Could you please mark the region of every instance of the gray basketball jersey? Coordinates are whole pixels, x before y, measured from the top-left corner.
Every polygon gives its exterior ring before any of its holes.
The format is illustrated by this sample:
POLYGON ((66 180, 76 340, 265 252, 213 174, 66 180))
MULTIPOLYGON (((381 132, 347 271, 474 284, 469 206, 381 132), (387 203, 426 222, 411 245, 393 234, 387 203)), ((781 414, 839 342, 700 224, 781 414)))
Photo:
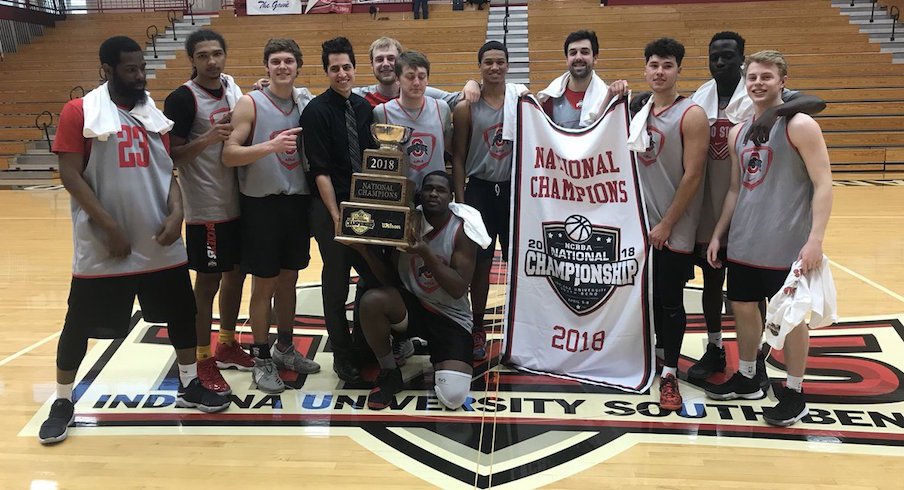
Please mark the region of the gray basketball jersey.
POLYGON ((451 130, 451 113, 447 104, 431 98, 425 98, 421 111, 410 111, 403 108, 397 99, 378 106, 374 109, 374 116, 375 122, 400 125, 412 128, 411 138, 404 146, 403 150, 406 154, 409 162, 408 179, 415 183, 416 191, 419 191, 424 176, 434 171, 445 170, 444 148, 444 138, 451 130))
POLYGON ((167 200, 173 176, 173 163, 159 134, 149 132, 124 109, 118 108, 121 130, 104 141, 92 139, 88 161, 82 175, 104 208, 113 218, 131 243, 131 253, 123 259, 112 258, 107 247, 106 234, 81 207, 75 199, 71 199, 74 250, 73 261, 73 277, 108 277, 144 273, 175 267, 188 261, 181 237, 170 246, 160 246, 153 237, 162 227, 168 212, 167 200))
MULTIPOLYGON (((398 269, 401 280, 405 288, 417 296, 427 309, 435 311, 460 325, 470 333, 473 323, 470 303, 467 294, 457 299, 448 294, 425 267, 423 258, 415 254, 401 253, 399 257, 398 269)), ((463 221, 458 217, 450 213, 450 218, 445 225, 428 233, 424 238, 431 251, 447 265, 451 263, 457 231, 463 226, 463 221)))
MULTIPOLYGON (((811 231, 813 186, 803 160, 787 137, 787 118, 779 117, 771 130, 768 143, 763 146, 756 146, 752 141, 744 145, 741 136, 733 143, 738 156, 741 173, 741 183, 739 197, 732 219, 727 243, 729 261, 763 268, 788 269, 797 258, 811 231)), ((739 134, 743 134, 753 119, 744 122, 739 134)))
POLYGON ((697 232, 697 242, 702 244, 709 243, 722 211, 724 200, 730 184, 731 172, 728 142, 728 135, 733 125, 726 116, 724 111, 727 101, 721 101, 717 119, 710 127, 710 139, 706 171, 704 176, 702 204, 697 232))
MULTIPOLYGON (((207 147, 197 156, 193 162, 180 168, 179 181, 182 189, 186 224, 229 221, 239 216, 238 188, 235 169, 222 164, 221 157, 223 143, 217 143, 207 147)), ((215 124, 230 111, 225 95, 218 99, 192 81, 188 81, 184 85, 189 88, 194 96, 196 109, 193 123, 188 137, 189 141, 195 140, 210 130, 215 124)))
POLYGON ((562 127, 574 129, 581 128, 581 107, 574 108, 564 94, 561 97, 551 98, 552 110, 552 117, 553 122, 562 127))
MULTIPOLYGON (((304 195, 311 194, 303 166, 303 148, 298 147, 296 151, 285 153, 270 154, 248 165, 239 168, 239 183, 241 194, 253 197, 284 194, 293 195, 299 194, 304 195)), ((248 94, 254 103, 255 109, 255 118, 251 142, 251 146, 271 140, 287 129, 298 127, 301 109, 293 103, 292 109, 287 112, 278 105, 286 101, 276 101, 264 91, 253 91, 248 94)))
POLYGON ((512 152, 512 142, 502 139, 503 117, 503 108, 494 109, 482 97, 477 103, 471 105, 471 128, 469 149, 465 163, 466 175, 487 181, 496 182, 503 182, 511 180, 512 152))
MULTIPOLYGON (((687 111, 696 105, 690 98, 680 98, 670 106, 656 113, 655 109, 651 110, 647 122, 647 130, 650 136, 650 146, 645 152, 637 154, 638 170, 642 185, 650 229, 656 226, 669 209, 684 173, 683 156, 683 140, 681 125, 687 111)), ((699 189, 673 228, 665 247, 676 252, 691 253, 695 245, 697 226, 702 200, 702 194, 699 189)))

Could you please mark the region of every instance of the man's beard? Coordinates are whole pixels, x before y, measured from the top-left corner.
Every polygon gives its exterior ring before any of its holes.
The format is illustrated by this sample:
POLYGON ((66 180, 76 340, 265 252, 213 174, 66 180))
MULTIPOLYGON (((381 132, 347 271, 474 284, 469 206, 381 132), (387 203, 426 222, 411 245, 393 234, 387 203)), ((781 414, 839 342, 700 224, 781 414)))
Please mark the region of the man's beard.
POLYGON ((572 78, 581 80, 585 79, 589 77, 593 69, 588 65, 583 66, 584 74, 578 74, 576 70, 582 68, 569 67, 569 72, 572 78))
POLYGON ((110 82, 113 90, 117 94, 133 105, 141 105, 145 103, 147 99, 147 94, 144 87, 140 88, 136 88, 118 77, 114 74, 110 82))

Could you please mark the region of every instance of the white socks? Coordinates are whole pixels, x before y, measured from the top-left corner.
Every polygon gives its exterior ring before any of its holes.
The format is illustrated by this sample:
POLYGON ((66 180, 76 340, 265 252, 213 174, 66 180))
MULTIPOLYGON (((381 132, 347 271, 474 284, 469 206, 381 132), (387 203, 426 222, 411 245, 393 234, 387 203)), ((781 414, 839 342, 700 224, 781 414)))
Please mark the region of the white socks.
POLYGON ((707 335, 708 339, 708 343, 716 345, 716 347, 721 349, 723 347, 722 336, 721 330, 720 332, 708 332, 707 335))
POLYGON ((178 364, 179 377, 183 387, 187 387, 189 383, 197 377, 197 363, 191 363, 193 364, 186 365, 178 364))
POLYGON ((662 368, 661 377, 664 378, 668 375, 670 374, 675 377, 677 378, 677 367, 671 367, 663 366, 662 368))
POLYGON ((56 392, 56 399, 66 399, 72 402, 72 395, 73 391, 74 383, 65 384, 61 384, 57 383, 56 392))
POLYGON ((753 379, 756 373, 756 361, 749 361, 739 360, 739 367, 738 372, 750 379, 753 379))
POLYGON ((787 375, 786 385, 788 388, 798 392, 798 393, 802 392, 802 385, 803 377, 798 377, 787 375))

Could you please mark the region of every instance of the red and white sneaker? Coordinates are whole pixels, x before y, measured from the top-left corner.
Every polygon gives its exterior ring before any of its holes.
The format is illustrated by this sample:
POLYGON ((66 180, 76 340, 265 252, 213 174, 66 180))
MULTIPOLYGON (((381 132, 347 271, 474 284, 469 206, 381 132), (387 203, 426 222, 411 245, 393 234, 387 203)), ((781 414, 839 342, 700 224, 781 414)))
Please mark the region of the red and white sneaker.
POLYGON ((220 369, 234 368, 243 371, 251 371, 254 366, 254 360, 236 341, 230 344, 217 343, 216 350, 214 357, 216 361, 216 366, 220 369))
POLYGON ((222 376, 219 370, 215 359, 212 357, 197 362, 197 367, 198 377, 203 387, 219 395, 227 395, 231 394, 231 388, 222 376))
POLYGON ((660 403, 661 408, 676 411, 681 410, 683 401, 679 390, 678 381, 675 376, 671 374, 667 374, 666 376, 660 378, 660 403))

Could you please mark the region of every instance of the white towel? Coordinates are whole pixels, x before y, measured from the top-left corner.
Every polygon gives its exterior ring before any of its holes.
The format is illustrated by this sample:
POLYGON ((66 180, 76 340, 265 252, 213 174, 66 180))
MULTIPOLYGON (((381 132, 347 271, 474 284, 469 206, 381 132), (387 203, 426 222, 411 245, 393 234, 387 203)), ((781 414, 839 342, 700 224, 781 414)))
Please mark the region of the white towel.
POLYGON ((783 286, 771 299, 767 310, 764 340, 777 349, 782 349, 786 337, 793 329, 806 322, 809 314, 809 328, 814 329, 831 325, 837 320, 836 292, 827 257, 823 256, 821 265, 805 274, 802 273, 801 260, 795 261, 783 286))
MULTIPOLYGON (((630 129, 628 141, 629 149, 635 152, 645 152, 650 144, 650 135, 647 130, 647 119, 653 107, 654 102, 654 98, 651 94, 644 105, 632 119, 630 125, 630 129)), ((629 106, 631 94, 629 91, 629 106)))
MULTIPOLYGON (((591 82, 585 93, 581 109, 581 117, 580 122, 581 126, 589 126, 597 119, 600 110, 606 109, 600 107, 608 92, 608 86, 595 72, 591 72, 592 74, 591 82)), ((570 79, 570 73, 567 72, 554 80, 544 89, 538 93, 538 98, 542 103, 549 98, 555 98, 560 97, 564 94, 570 79)))
POLYGON ((517 131, 517 106, 520 95, 529 89, 523 84, 506 83, 503 112, 503 140, 514 141, 517 131))
POLYGON ((301 87, 295 87, 293 93, 293 97, 296 104, 300 113, 303 111, 309 101, 313 99, 313 95, 311 93, 307 88, 301 87))
MULTIPOLYGON (((464 233, 482 249, 487 248, 492 242, 485 227, 481 214, 478 210, 468 205, 453 202, 448 205, 451 212, 463 220, 464 233)), ((424 236, 431 232, 433 228, 421 212, 422 221, 421 228, 421 234, 424 236)), ((418 205, 417 210, 422 211, 422 206, 418 205)))
POLYGON ((221 74, 221 83, 223 87, 227 103, 230 110, 234 109, 237 102, 242 96, 243 94, 241 89, 235 81, 233 77, 227 74, 221 74))
MULTIPOLYGON (((110 97, 107 81, 104 84, 89 92, 83 98, 83 108, 84 114, 83 137, 88 138, 95 138, 105 142, 110 136, 120 131, 121 124, 117 107, 110 97)), ((147 99, 144 104, 136 105, 129 113, 139 121, 147 131, 155 133, 164 134, 170 131, 174 124, 158 108, 148 92, 147 99)))
MULTIPOLYGON (((726 116, 733 125, 752 117, 754 112, 753 104, 747 93, 744 79, 742 77, 732 96, 725 110, 726 116)), ((716 82, 714 79, 701 85, 691 97, 691 99, 705 110, 710 125, 714 124, 718 117, 719 107, 719 100, 716 82)))

